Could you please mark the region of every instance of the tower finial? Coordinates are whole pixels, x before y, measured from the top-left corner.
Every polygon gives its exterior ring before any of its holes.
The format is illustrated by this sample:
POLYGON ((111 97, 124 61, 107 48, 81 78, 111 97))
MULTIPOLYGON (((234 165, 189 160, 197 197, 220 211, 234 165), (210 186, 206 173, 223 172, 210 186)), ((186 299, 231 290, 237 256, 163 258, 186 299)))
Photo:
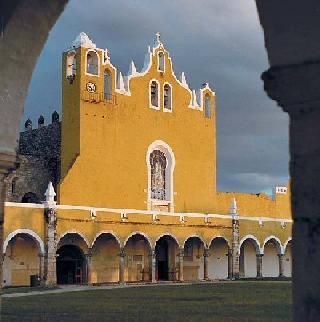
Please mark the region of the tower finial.
POLYGON ((161 35, 160 32, 157 32, 156 35, 156 40, 157 42, 161 42, 160 37, 161 39, 161 35))

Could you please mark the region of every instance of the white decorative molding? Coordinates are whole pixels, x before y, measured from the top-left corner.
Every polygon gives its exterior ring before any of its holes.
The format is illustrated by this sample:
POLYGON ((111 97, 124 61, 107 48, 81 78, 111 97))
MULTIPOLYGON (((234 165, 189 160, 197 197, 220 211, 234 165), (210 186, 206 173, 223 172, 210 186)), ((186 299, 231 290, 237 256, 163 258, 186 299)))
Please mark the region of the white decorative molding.
POLYGON ((261 253, 264 254, 264 250, 266 243, 267 243, 272 240, 276 241, 276 244, 277 250, 279 254, 283 254, 284 252, 284 250, 281 242, 279 238, 273 235, 268 236, 265 240, 264 239, 263 245, 261 249, 261 253))
POLYGON ((238 217, 238 212, 236 200, 235 198, 232 198, 229 212, 232 218, 232 219, 237 220, 239 216, 238 217))
POLYGON ((249 234, 249 235, 244 236, 240 241, 239 244, 239 252, 240 254, 240 250, 242 245, 246 240, 250 239, 254 241, 255 241, 255 246, 257 254, 261 254, 264 252, 262 252, 259 240, 254 236, 249 234))
POLYGON ((99 231, 95 236, 92 242, 91 247, 92 248, 94 247, 95 243, 99 237, 105 234, 107 235, 108 234, 113 236, 111 237, 115 237, 114 238, 118 243, 120 248, 121 244, 121 242, 119 237, 111 230, 101 230, 103 231, 99 231))
POLYGON ((289 237, 285 242, 283 245, 283 250, 285 254, 287 247, 290 242, 292 242, 292 237, 289 237))
POLYGON ((231 248, 232 245, 231 244, 228 239, 224 236, 221 235, 217 235, 213 237, 208 244, 209 249, 210 248, 215 239, 219 239, 219 238, 224 240, 229 248, 231 248))
POLYGON ((45 252, 45 248, 44 243, 37 233, 29 229, 25 229, 21 228, 23 229, 18 229, 10 233, 4 241, 3 244, 3 254, 7 253, 6 252, 7 247, 9 243, 16 235, 20 234, 24 234, 29 236, 33 238, 37 243, 39 247, 41 255, 42 253, 42 256, 45 252))
POLYGON ((57 244, 59 244, 59 243, 62 239, 63 238, 67 235, 70 234, 75 234, 82 238, 83 240, 86 244, 88 248, 90 247, 90 243, 89 243, 87 238, 80 232, 76 230, 72 229, 73 230, 69 230, 60 235, 58 239, 57 240, 57 244))
POLYGON ((48 207, 54 207, 56 204, 55 197, 56 195, 52 182, 50 181, 46 190, 45 194, 46 199, 44 203, 45 206, 48 207))
POLYGON ((182 246, 185 247, 185 243, 186 243, 188 239, 193 238, 197 238, 202 242, 204 247, 207 248, 207 245, 205 241, 201 236, 196 234, 193 234, 189 236, 183 241, 182 246))
POLYGON ((123 247, 125 247, 130 238, 136 235, 140 235, 144 237, 147 241, 150 247, 151 250, 152 248, 152 243, 150 239, 147 234, 144 233, 140 231, 135 231, 133 232, 129 235, 127 237, 124 241, 123 243, 123 247))
POLYGON ((168 236, 175 240, 175 241, 179 248, 180 248, 180 244, 178 240, 172 233, 167 232, 165 233, 164 233, 158 236, 155 240, 154 244, 154 248, 155 248, 158 241, 163 237, 168 236))

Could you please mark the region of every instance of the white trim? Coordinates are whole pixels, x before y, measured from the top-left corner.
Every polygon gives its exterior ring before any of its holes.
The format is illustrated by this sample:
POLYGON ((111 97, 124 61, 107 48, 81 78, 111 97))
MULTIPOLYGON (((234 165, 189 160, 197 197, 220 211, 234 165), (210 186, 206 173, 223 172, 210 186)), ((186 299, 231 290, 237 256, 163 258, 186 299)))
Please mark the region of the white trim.
POLYGON ((175 165, 175 157, 172 148, 168 144, 161 140, 157 140, 150 144, 147 150, 146 156, 147 172, 148 170, 147 176, 148 180, 147 197, 148 210, 152 209, 151 208, 151 203, 154 199, 151 199, 151 174, 150 155, 154 150, 158 149, 164 153, 165 153, 167 160, 167 166, 166 170, 170 171, 168 174, 170 175, 170 182, 165 182, 169 185, 168 190, 166 186, 166 192, 169 192, 169 196, 162 202, 167 202, 171 204, 171 209, 173 212, 174 200, 174 180, 173 180, 175 165), (170 169, 168 168, 170 165, 170 169))
POLYGON ((249 239, 251 239, 255 241, 256 243, 255 247, 257 252, 259 249, 259 254, 262 254, 260 243, 258 239, 254 236, 249 234, 249 235, 244 236, 240 241, 239 244, 239 255, 240 253, 241 247, 244 242, 249 239))
POLYGON ((167 82, 164 82, 162 90, 163 95, 162 99, 163 97, 163 112, 172 113, 173 109, 173 99, 172 97, 173 89, 171 84, 167 82), (165 91, 164 89, 165 85, 168 85, 170 88, 170 105, 171 109, 165 108, 164 105, 164 95, 165 91))
POLYGON ((284 253, 282 244, 279 238, 273 235, 271 235, 267 237, 264 241, 261 249, 261 253, 264 254, 264 249, 266 244, 271 240, 275 240, 278 244, 276 247, 279 254, 283 254, 284 253))
POLYGON ((160 85, 159 81, 153 78, 149 82, 148 93, 149 91, 149 108, 157 110, 160 110, 160 96, 161 92, 160 89, 160 85), (151 86, 152 82, 156 82, 157 84, 157 94, 158 106, 156 106, 152 105, 151 94, 151 86))
POLYGON ((121 242, 118 236, 111 230, 104 230, 99 232, 95 235, 95 236, 91 244, 91 248, 93 248, 95 244, 95 243, 100 236, 106 234, 112 235, 117 242, 118 242, 120 248, 121 246, 121 242))
POLYGON ((164 233, 158 236, 155 240, 154 244, 154 248, 155 248, 157 243, 162 237, 169 236, 174 239, 180 249, 180 244, 178 240, 172 233, 167 232, 165 233, 164 233))
POLYGON ((150 239, 147 234, 144 233, 139 231, 135 231, 128 235, 126 239, 125 239, 123 243, 123 247, 125 247, 130 238, 136 235, 140 235, 144 237, 147 240, 151 250, 152 248, 152 243, 150 239))
POLYGON ((283 245, 283 254, 285 254, 287 247, 290 241, 291 243, 292 241, 292 237, 289 237, 285 242, 283 245))
POLYGON ((196 238, 200 239, 200 240, 203 244, 204 247, 207 248, 207 245, 203 238, 199 235, 195 234, 188 236, 183 242, 182 244, 184 248, 185 247, 185 243, 189 240, 188 239, 192 238, 196 238))
POLYGON ((85 236, 81 233, 76 230, 69 230, 65 232, 61 235, 59 237, 57 240, 57 246, 62 239, 63 238, 68 234, 76 234, 80 236, 85 242, 88 248, 90 248, 90 244, 85 236))
POLYGON ((37 233, 29 229, 17 229, 9 234, 3 243, 3 254, 7 253, 6 252, 7 247, 11 239, 15 237, 16 235, 21 234, 29 235, 31 237, 37 242, 40 249, 41 254, 44 254, 45 252, 44 242, 42 240, 37 233))
MULTIPOLYGON (((80 210, 100 212, 109 212, 122 214, 120 213, 124 212, 130 214, 141 214, 152 215, 175 216, 179 217, 183 214, 184 217, 205 218, 233 219, 231 215, 217 214, 193 213, 181 213, 167 212, 147 210, 137 209, 110 208, 103 208, 86 206, 64 205, 56 205, 55 208, 57 209, 72 210, 80 210)), ((245 220, 259 222, 261 221, 266 222, 278 222, 291 223, 294 221, 292 219, 282 218, 267 217, 249 216, 238 216, 238 220, 245 220)), ((10 202, 5 202, 5 207, 30 208, 47 208, 42 204, 22 203, 10 202)))
POLYGON ((91 48, 90 48, 86 51, 85 58, 85 75, 97 77, 101 76, 100 75, 100 56, 97 49, 91 48), (90 52, 94 52, 98 58, 98 74, 92 74, 87 72, 88 65, 87 61, 87 57, 89 53, 90 52))
POLYGON ((223 239, 224 239, 224 240, 226 243, 229 249, 231 246, 228 239, 225 237, 221 235, 216 235, 218 236, 215 236, 211 239, 209 245, 208 243, 208 248, 210 248, 215 239, 220 239, 218 238, 223 239))

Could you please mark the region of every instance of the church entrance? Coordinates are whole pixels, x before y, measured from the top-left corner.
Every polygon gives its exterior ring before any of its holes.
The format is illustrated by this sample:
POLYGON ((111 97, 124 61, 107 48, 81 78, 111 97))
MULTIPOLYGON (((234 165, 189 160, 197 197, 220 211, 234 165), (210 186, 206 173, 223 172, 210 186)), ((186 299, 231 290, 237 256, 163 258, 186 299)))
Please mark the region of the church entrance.
POLYGON ((86 282, 86 263, 84 255, 80 248, 76 246, 72 245, 65 245, 60 247, 57 253, 57 265, 56 263, 57 271, 57 284, 81 284, 86 282))

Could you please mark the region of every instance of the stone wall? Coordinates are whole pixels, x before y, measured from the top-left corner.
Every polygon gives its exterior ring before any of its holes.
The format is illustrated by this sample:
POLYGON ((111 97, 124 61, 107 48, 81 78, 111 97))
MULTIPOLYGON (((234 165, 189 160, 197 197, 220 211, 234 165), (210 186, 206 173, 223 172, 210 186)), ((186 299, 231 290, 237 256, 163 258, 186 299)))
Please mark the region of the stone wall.
POLYGON ((7 201, 18 202, 34 202, 38 203, 44 200, 44 194, 50 180, 56 189, 58 183, 60 179, 60 159, 61 137, 61 124, 59 121, 59 115, 55 112, 52 116, 52 123, 45 126, 43 116, 38 119, 38 128, 32 130, 32 122, 28 119, 25 124, 25 131, 20 133, 18 153, 18 167, 6 178, 7 188, 7 201))

